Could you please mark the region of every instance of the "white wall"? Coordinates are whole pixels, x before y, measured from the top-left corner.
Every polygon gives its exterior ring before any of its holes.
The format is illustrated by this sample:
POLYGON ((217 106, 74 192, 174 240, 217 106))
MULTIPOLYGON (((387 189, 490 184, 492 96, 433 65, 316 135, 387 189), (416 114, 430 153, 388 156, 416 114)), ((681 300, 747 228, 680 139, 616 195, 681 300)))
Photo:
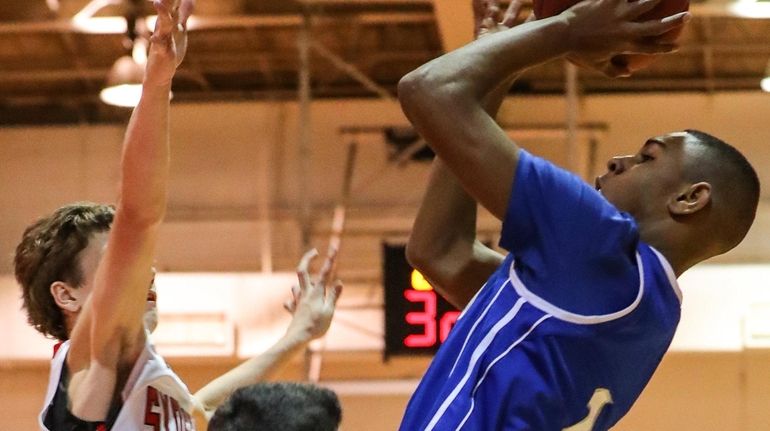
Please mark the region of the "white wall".
MULTIPOLYGON (((300 251, 298 223, 295 215, 300 195, 296 140, 298 132, 296 105, 289 103, 175 104, 172 110, 172 159, 170 209, 158 253, 158 267, 175 271, 259 270, 261 229, 257 222, 260 177, 259 166, 267 166, 272 219, 273 255, 277 269, 292 267, 300 251)), ((12 251, 27 223, 60 205, 75 200, 114 201, 117 184, 117 170, 123 125, 0 129, 0 207, 4 209, 0 222, 0 272, 10 272, 12 251)), ((770 114, 770 96, 758 93, 734 93, 711 95, 588 96, 582 103, 582 121, 607 123, 609 132, 599 135, 598 168, 613 154, 633 152, 650 135, 691 126, 712 132, 734 143, 752 159, 765 185, 770 183, 770 128, 764 125, 770 114)), ((358 135, 359 151, 353 186, 351 225, 357 232, 346 239, 349 252, 342 254, 343 268, 367 271, 379 266, 377 245, 383 236, 404 236, 408 231, 426 180, 427 165, 414 163, 399 167, 387 162, 387 148, 377 135, 358 135)), ((344 100, 314 102, 311 130, 313 139, 309 197, 313 205, 317 232, 327 231, 331 205, 339 198, 346 150, 351 137, 338 134, 341 127, 407 124, 397 105, 381 101, 344 100)), ((565 106, 560 97, 509 99, 500 115, 502 123, 551 124, 563 121, 565 106)), ((744 245, 718 261, 767 261, 770 257, 770 241, 763 241, 770 229, 767 186, 761 215, 744 245)), ((566 145, 560 137, 526 138, 521 144, 565 166, 566 145)), ((494 232, 497 223, 485 216, 481 223, 494 232)))

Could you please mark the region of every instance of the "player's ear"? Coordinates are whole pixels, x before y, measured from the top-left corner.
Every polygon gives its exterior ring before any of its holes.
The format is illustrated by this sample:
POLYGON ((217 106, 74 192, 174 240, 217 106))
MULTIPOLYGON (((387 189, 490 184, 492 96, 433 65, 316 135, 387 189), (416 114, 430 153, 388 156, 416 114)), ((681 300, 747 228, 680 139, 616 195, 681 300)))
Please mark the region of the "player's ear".
POLYGON ((65 282, 61 281, 56 281, 51 284, 50 289, 51 294, 57 306, 63 310, 75 313, 79 311, 82 306, 80 299, 80 295, 75 294, 74 291, 76 288, 65 282))
POLYGON ((699 182, 687 186, 668 201, 668 209, 671 214, 675 216, 684 216, 696 213, 706 207, 711 202, 711 185, 707 182, 699 182))

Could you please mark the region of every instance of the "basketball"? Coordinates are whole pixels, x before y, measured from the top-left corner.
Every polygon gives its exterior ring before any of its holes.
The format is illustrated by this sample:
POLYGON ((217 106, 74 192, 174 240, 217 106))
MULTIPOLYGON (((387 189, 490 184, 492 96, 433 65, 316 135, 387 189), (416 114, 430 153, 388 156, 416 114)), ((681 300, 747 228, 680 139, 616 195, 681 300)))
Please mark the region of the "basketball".
MULTIPOLYGON (((639 21, 664 18, 689 9, 689 0, 662 0, 654 9, 640 16, 639 21)), ((533 10, 536 18, 539 19, 557 15, 580 1, 573 0, 533 0, 533 10)), ((636 54, 630 55, 624 54, 613 57, 612 62, 617 65, 622 66, 626 66, 632 71, 636 71, 644 68, 651 64, 656 59, 655 55, 636 54)), ((659 37, 660 41, 673 43, 679 36, 683 27, 679 27, 664 34, 659 37)))

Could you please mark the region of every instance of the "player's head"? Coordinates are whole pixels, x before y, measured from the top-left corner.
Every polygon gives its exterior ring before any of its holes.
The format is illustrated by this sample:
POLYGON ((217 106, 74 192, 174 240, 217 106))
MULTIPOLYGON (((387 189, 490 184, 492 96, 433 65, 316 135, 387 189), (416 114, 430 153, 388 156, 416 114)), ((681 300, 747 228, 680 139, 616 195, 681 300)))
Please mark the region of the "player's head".
POLYGON ((76 203, 59 208, 52 214, 35 222, 26 229, 16 251, 14 259, 15 275, 22 288, 23 303, 30 324, 43 334, 62 340, 67 340, 72 318, 76 316, 88 292, 80 291, 93 271, 106 239, 106 234, 113 220, 114 209, 109 206, 90 203, 76 203))
POLYGON ((235 391, 226 402, 217 409, 207 426, 209 431, 336 431, 341 420, 341 409, 337 396, 333 391, 310 384, 280 382, 278 383, 261 383, 241 388, 235 391))
POLYGON ((610 160, 607 173, 597 179, 597 185, 606 198, 621 210, 632 214, 639 224, 642 235, 649 232, 675 240, 692 242, 702 254, 696 257, 700 260, 729 251, 744 238, 754 220, 758 203, 760 188, 757 174, 743 155, 732 146, 706 133, 694 129, 650 138, 635 155, 616 157, 610 160))
MULTIPOLYGON (((35 222, 26 229, 14 256, 15 276, 22 288, 22 297, 29 323, 44 335, 63 340, 69 339, 69 333, 92 288, 92 280, 106 244, 108 234, 114 215, 114 207, 106 205, 83 202, 60 207, 50 215, 35 222)), ((157 311, 155 307, 155 289, 153 284, 148 295, 148 306, 144 318, 146 327, 152 331, 157 321, 157 311)))

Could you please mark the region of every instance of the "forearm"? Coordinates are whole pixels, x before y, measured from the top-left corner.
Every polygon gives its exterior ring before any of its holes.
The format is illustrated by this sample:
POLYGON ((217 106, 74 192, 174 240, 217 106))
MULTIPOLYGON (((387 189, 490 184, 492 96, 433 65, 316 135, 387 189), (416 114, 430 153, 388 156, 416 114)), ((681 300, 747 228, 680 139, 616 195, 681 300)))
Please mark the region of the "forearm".
MULTIPOLYGON (((462 188, 455 177, 438 157, 433 161, 427 188, 425 194, 414 223, 407 247, 407 256, 411 264, 429 277, 431 269, 439 264, 438 259, 450 253, 458 244, 471 246, 476 236, 476 220, 477 204, 462 188)), ((434 282, 437 277, 433 274, 434 282)))
MULTIPOLYGON (((432 165, 432 169, 423 202, 418 212, 407 246, 407 256, 411 265, 419 270, 430 279, 436 289, 447 299, 456 306, 463 306, 480 286, 483 280, 457 280, 461 274, 468 274, 466 268, 497 254, 476 241, 477 203, 464 189, 456 177, 440 159, 436 158, 432 165)), ((495 117, 508 91, 518 74, 512 74, 502 81, 488 94, 482 100, 483 107, 490 116, 495 117)), ((474 274, 478 271, 469 271, 474 274)))
MULTIPOLYGON (((568 51, 565 42, 568 30, 564 20, 558 16, 542 20, 529 22, 510 29, 489 35, 455 51, 446 54, 428 63, 405 76, 399 84, 399 99, 407 116, 421 133, 438 128, 459 118, 468 118, 471 110, 485 111, 485 99, 496 90, 500 84, 528 68, 565 55, 568 51), (440 106, 443 111, 441 116, 435 110, 440 106)), ((452 156, 450 148, 440 141, 430 141, 439 156, 452 156)))
POLYGON ((279 341, 263 353, 242 363, 226 373, 207 384, 194 395, 207 419, 211 417, 215 410, 220 405, 238 388, 265 380, 274 374, 294 356, 303 350, 308 344, 311 338, 308 334, 287 332, 279 341))
POLYGON ((125 216, 129 222, 135 222, 156 224, 161 221, 165 212, 169 163, 169 103, 170 85, 160 85, 144 84, 142 98, 133 113, 126 132, 123 152, 120 194, 118 206, 119 215, 125 216))
POLYGON ((528 23, 490 35, 426 64, 403 78, 399 84, 399 99, 405 113, 415 127, 476 201, 485 207, 501 221, 505 214, 513 176, 518 158, 518 148, 507 136, 487 110, 492 104, 491 96, 502 83, 529 67, 563 55, 567 52, 562 40, 567 34, 567 26, 561 18, 556 17, 528 23))
MULTIPOLYGON (((169 86, 145 85, 142 97, 133 113, 127 129, 123 151, 120 196, 107 247, 95 277, 97 287, 93 293, 93 312, 95 325, 91 331, 93 355, 98 355, 104 345, 114 341, 114 331, 125 332, 123 342, 133 344, 137 332, 143 333, 142 316, 145 312, 147 295, 152 277, 151 271, 158 228, 165 212, 169 161, 168 115, 169 107, 169 86)), ((126 353, 142 346, 131 346, 126 353)))
MULTIPOLYGON (((458 180, 438 156, 433 162, 430 177, 423 201, 417 215, 407 250, 414 252, 414 258, 427 254, 440 254, 459 242, 467 245, 470 251, 476 237, 476 221, 477 205, 475 201, 463 188, 458 180), (453 225, 452 229, 445 228, 453 225)), ((492 118, 496 116, 503 101, 518 74, 511 74, 496 85, 481 100, 482 107, 492 118)))
POLYGON ((463 269, 474 264, 475 256, 477 204, 462 188, 456 178, 440 159, 435 158, 425 196, 415 221, 407 246, 406 252, 409 263, 423 274, 443 297, 455 306, 462 308, 484 281, 462 280, 463 269))

